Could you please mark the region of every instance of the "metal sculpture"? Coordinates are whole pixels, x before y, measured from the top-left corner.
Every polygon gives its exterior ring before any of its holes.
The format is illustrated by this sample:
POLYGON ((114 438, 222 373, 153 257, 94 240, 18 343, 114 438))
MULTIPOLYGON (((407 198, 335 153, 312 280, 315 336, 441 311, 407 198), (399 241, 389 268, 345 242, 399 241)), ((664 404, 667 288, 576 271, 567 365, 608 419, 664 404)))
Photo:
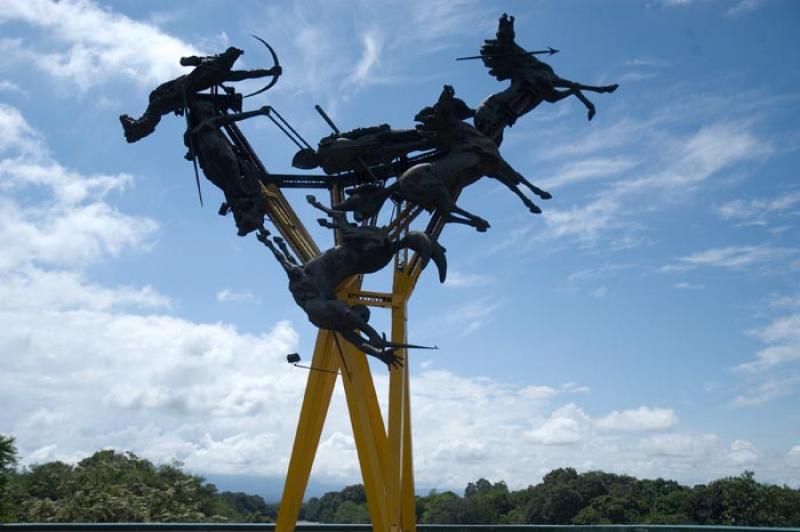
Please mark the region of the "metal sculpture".
POLYGON ((259 229, 258 238, 272 253, 287 273, 290 280, 289 289, 295 301, 306 313, 311 323, 321 329, 331 331, 340 335, 363 352, 379 359, 390 366, 402 366, 402 360, 393 351, 399 348, 423 348, 416 345, 388 341, 368 324, 370 313, 368 308, 363 304, 349 305, 336 296, 336 290, 345 281, 353 276, 377 272, 390 263, 397 252, 403 249, 412 249, 420 255, 422 269, 432 257, 439 268, 441 282, 446 278, 446 263, 443 249, 422 232, 411 232, 399 240, 391 241, 386 230, 373 227, 359 227, 348 223, 342 213, 329 209, 317 201, 314 196, 307 196, 308 202, 334 219, 333 223, 323 219, 318 220, 320 225, 341 231, 342 243, 324 252, 301 266, 283 245, 282 239, 274 243, 269 239, 270 233, 264 228, 259 229), (365 340, 356 330, 368 335, 365 340))
MULTIPOLYGON (((502 142, 503 128, 513 125, 518 118, 535 108, 543 101, 554 103, 573 95, 577 97, 588 109, 588 120, 592 120, 596 112, 594 105, 583 95, 582 90, 600 93, 612 93, 618 88, 617 84, 602 86, 592 86, 571 81, 558 76, 549 65, 537 59, 535 55, 546 51, 529 52, 515 43, 514 18, 504 13, 500 18, 495 39, 486 39, 481 49, 481 55, 472 58, 480 58, 489 69, 489 73, 499 81, 511 79, 511 85, 503 91, 490 96, 480 103, 475 113, 475 126, 485 134, 496 140, 498 145, 502 142)), ((546 53, 552 54, 558 52, 551 48, 546 53)))
POLYGON ((151 92, 148 106, 140 118, 134 119, 126 114, 120 116, 126 139, 129 143, 136 142, 152 133, 163 115, 172 112, 179 113, 188 106, 188 97, 226 82, 274 76, 269 88, 275 83, 282 70, 276 59, 276 65, 269 69, 241 70, 232 70, 234 64, 244 52, 240 49, 230 46, 224 53, 211 56, 188 56, 180 59, 180 65, 195 67, 190 73, 167 82, 161 85, 151 92))
POLYGON ((257 168, 237 151, 220 129, 225 125, 253 117, 269 115, 270 108, 265 106, 258 110, 230 115, 220 115, 217 107, 212 100, 194 97, 189 104, 189 128, 185 134, 184 142, 189 150, 185 158, 190 159, 197 159, 206 177, 224 192, 225 201, 220 209, 220 214, 226 214, 230 209, 233 213, 239 236, 244 236, 262 226, 265 213, 259 182, 257 168))
MULTIPOLYGON (((553 102, 574 94, 588 107, 591 120, 595 108, 580 91, 613 92, 617 86, 594 87, 563 80, 534 55, 556 50, 525 51, 514 42, 513 17, 502 15, 496 38, 485 41, 480 55, 462 59, 481 58, 498 80, 511 79, 511 87, 482 101, 476 112, 456 96, 453 88, 445 85, 435 105, 423 108, 414 118, 419 123, 414 129, 394 129, 386 124, 341 132, 318 105, 317 110, 333 131, 314 148, 271 106, 242 112, 242 100, 273 88, 282 70, 276 53, 266 41, 254 36, 268 48, 275 66, 269 69, 235 71, 231 68, 243 51, 232 47, 218 56, 182 58, 181 65, 196 67, 191 73, 158 86, 150 95, 150 104, 140 119, 120 116, 127 142, 135 142, 153 132, 162 115, 171 112, 185 115, 187 125, 184 140, 199 183, 198 165, 208 179, 223 191, 225 199, 219 214, 232 211, 239 236, 255 233, 288 275, 290 294, 319 332, 309 375, 276 526, 277 532, 291 532, 295 526, 335 383, 341 374, 354 433, 373 529, 380 532, 414 531, 416 526, 407 349, 424 347, 407 343, 407 304, 421 272, 432 259, 443 283, 448 272, 444 249, 437 241, 446 223, 461 223, 485 232, 490 223, 456 205, 460 192, 484 177, 496 178, 514 192, 533 214, 542 211, 522 190, 522 186, 543 200, 552 197, 517 172, 497 151, 505 128, 543 101, 553 102), (323 174, 269 174, 237 123, 258 116, 268 117, 299 149, 291 162, 296 169, 322 169, 323 174), (330 192, 330 207, 308 194, 307 201, 327 216, 317 223, 334 231, 336 245, 324 251, 319 249, 282 193, 281 188, 320 188, 330 192), (388 419, 385 424, 365 354, 378 358, 389 367, 388 419), (373 292, 360 289, 363 277, 392 265, 392 292, 373 292), (223 83, 272 75, 273 79, 261 89, 244 97, 223 83), (371 306, 391 310, 391 336, 389 340, 369 324, 371 306), (395 205, 388 225, 379 228, 377 221, 383 206, 390 198, 395 205), (426 209, 432 213, 424 232, 410 230, 411 223, 426 209), (274 237, 266 227, 269 222, 281 235, 274 237), (474 118, 474 127, 464 120, 474 118), (347 220, 351 212, 356 224, 347 220)), ((292 354, 288 360, 297 362, 300 355, 292 354)))

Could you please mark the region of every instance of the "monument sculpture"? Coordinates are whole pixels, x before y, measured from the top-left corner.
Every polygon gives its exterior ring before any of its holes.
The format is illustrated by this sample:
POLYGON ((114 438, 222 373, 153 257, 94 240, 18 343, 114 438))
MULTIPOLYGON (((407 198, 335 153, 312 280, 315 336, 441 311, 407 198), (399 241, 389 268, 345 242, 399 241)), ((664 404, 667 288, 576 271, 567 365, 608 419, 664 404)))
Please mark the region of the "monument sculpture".
POLYGON ((588 120, 592 120, 596 112, 594 105, 583 95, 582 90, 600 93, 612 93, 618 88, 617 84, 605 86, 592 86, 574 82, 559 77, 549 65, 537 59, 535 55, 545 53, 551 55, 558 52, 551 48, 546 51, 528 51, 515 43, 514 18, 503 14, 499 21, 498 30, 495 39, 487 39, 481 48, 481 55, 465 59, 480 58, 489 69, 489 73, 499 81, 511 80, 510 86, 505 90, 490 96, 480 103, 476 111, 475 126, 485 134, 495 139, 498 145, 502 142, 503 128, 512 126, 517 119, 535 108, 543 101, 554 103, 573 95, 577 97, 588 109, 588 120))
POLYGON ((514 18, 502 14, 495 39, 486 39, 478 56, 459 59, 481 59, 495 79, 511 81, 509 87, 488 97, 474 110, 455 95, 455 88, 445 85, 434 105, 423 108, 413 119, 419 123, 412 129, 393 129, 388 123, 341 132, 319 105, 316 109, 333 131, 313 148, 271 105, 243 112, 243 99, 273 88, 283 70, 273 49, 257 36, 273 56, 273 68, 242 71, 232 70, 243 50, 232 47, 217 56, 181 58, 181 65, 195 67, 190 73, 160 85, 151 93, 147 108, 140 118, 120 117, 127 142, 134 143, 153 133, 162 116, 171 112, 185 115, 187 158, 193 162, 199 190, 198 164, 206 178, 222 190, 225 200, 218 213, 232 213, 240 237, 253 233, 288 274, 290 295, 319 330, 275 530, 289 532, 294 529, 336 380, 342 376, 373 528, 381 532, 416 530, 409 385, 408 349, 426 347, 407 343, 407 304, 423 269, 433 260, 441 283, 447 278, 447 259, 438 237, 447 223, 466 224, 484 233, 490 222, 456 205, 461 191, 486 176, 498 180, 515 193, 532 214, 543 211, 523 192, 522 186, 543 200, 552 197, 516 171, 499 153, 504 129, 545 100, 552 103, 574 94, 588 108, 591 121, 596 109, 581 91, 613 92, 618 85, 590 86, 559 78, 551 67, 534 56, 556 50, 527 51, 515 42, 514 18), (261 116, 271 119, 298 148, 291 163, 297 169, 322 170, 323 174, 273 174, 268 172, 236 123, 261 116), (334 246, 321 251, 281 191, 285 188, 308 188, 328 191, 329 206, 307 194, 307 202, 326 215, 317 222, 334 232, 334 246), (388 419, 385 424, 365 354, 385 362, 389 371, 388 419), (392 291, 374 292, 361 290, 362 278, 392 265, 392 291), (391 310, 391 339, 370 326, 370 306, 391 310), (270 76, 272 81, 251 95, 243 96, 227 83, 270 76), (394 206, 389 224, 378 227, 378 215, 390 199, 394 206), (424 210, 432 213, 423 231, 409 228, 424 210), (280 235, 272 235, 266 224, 271 224, 280 235))

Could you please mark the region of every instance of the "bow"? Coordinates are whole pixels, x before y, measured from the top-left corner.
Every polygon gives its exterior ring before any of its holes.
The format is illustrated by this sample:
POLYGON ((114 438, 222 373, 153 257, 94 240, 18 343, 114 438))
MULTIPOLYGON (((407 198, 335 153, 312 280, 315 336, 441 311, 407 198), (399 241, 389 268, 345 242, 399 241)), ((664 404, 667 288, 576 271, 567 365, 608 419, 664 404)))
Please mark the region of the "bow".
MULTIPOLYGON (((276 53, 272 47, 265 41, 261 38, 253 34, 252 37, 263 43, 270 53, 272 57, 274 65, 273 68, 277 67, 280 69, 280 65, 279 60, 276 53)), ((273 75, 272 80, 264 87, 259 90, 244 96, 243 98, 254 96, 266 91, 271 88, 275 85, 281 73, 279 69, 279 72, 273 75)))

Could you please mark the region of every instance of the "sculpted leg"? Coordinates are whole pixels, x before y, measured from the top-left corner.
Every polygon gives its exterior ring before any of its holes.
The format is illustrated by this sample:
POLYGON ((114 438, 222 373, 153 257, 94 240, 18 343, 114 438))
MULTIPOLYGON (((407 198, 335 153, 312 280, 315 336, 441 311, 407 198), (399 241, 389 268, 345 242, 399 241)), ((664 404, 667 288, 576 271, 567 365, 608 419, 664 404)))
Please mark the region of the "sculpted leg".
POLYGON ((490 226, 489 222, 482 218, 458 207, 455 203, 452 203, 445 217, 446 221, 451 221, 455 223, 465 223, 468 225, 475 227, 478 232, 485 232, 490 226), (466 223, 455 217, 451 214, 456 213, 463 216, 467 219, 466 223))

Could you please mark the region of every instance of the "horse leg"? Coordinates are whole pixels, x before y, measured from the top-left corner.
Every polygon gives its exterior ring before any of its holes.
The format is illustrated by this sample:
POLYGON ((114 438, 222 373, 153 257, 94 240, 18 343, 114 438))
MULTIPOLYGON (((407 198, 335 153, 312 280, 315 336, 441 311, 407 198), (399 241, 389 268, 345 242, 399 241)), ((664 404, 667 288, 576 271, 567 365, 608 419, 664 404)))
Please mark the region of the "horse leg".
POLYGON ((345 231, 351 228, 351 224, 348 223, 345 212, 332 210, 318 201, 314 195, 307 195, 306 199, 309 204, 328 215, 333 221, 332 223, 327 220, 322 218, 317 220, 320 226, 332 229, 337 229, 345 231))
POLYGON ((543 99, 549 103, 555 103, 574 94, 574 89, 569 89, 564 91, 560 91, 553 89, 546 93, 543 99))
POLYGON ((605 86, 594 86, 582 84, 563 79, 564 78, 556 78, 553 82, 553 87, 565 87, 571 90, 576 97, 588 108, 588 120, 591 120, 596 113, 595 106, 585 97, 581 91, 584 90, 600 93, 609 93, 613 92, 618 88, 618 84, 616 84, 605 86))
POLYGON ((601 86, 594 86, 571 81, 562 78, 558 78, 553 82, 553 86, 558 87, 562 87, 599 93, 613 93, 620 85, 616 84, 601 86))
POLYGON ((542 199, 547 200, 552 198, 552 195, 548 192, 534 185, 512 167, 502 158, 500 160, 500 171, 506 175, 510 175, 514 179, 513 184, 523 184, 535 194, 542 199))
POLYGON ((498 175, 490 175, 489 177, 496 179, 502 183, 519 197, 531 213, 538 214, 542 213, 541 209, 526 196, 515 183, 511 182, 505 175, 498 173, 498 175))
POLYGON ((482 218, 458 207, 455 203, 451 201, 449 208, 441 209, 441 212, 446 212, 445 217, 446 221, 451 221, 455 223, 464 223, 473 227, 475 227, 478 232, 484 232, 491 226, 488 222, 482 218), (453 216, 453 212, 461 215, 467 220, 453 216))

